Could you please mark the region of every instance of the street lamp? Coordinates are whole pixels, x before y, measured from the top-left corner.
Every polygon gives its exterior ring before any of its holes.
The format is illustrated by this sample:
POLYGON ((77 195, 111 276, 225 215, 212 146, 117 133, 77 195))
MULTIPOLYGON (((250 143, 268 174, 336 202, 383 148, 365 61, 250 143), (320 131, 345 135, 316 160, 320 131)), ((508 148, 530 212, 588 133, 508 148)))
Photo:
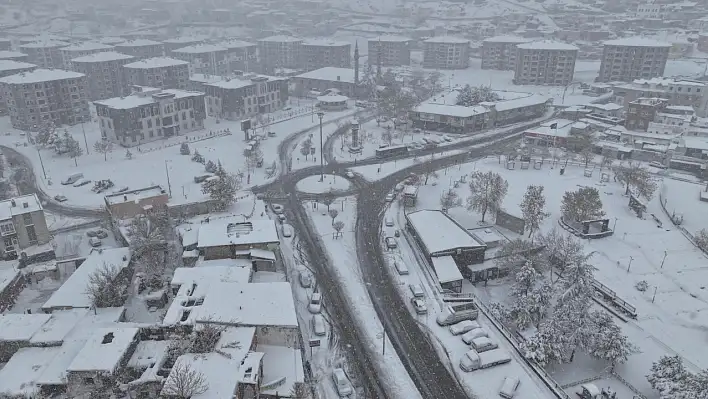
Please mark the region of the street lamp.
POLYGON ((321 169, 320 167, 321 174, 320 181, 321 183, 324 179, 324 175, 323 154, 323 128, 322 124, 324 115, 324 111, 320 110, 316 113, 319 118, 319 122, 320 144, 320 162, 321 169))
POLYGON ((660 268, 663 268, 665 260, 667 256, 667 251, 664 251, 664 255, 661 263, 660 268))
POLYGON ((172 162, 169 160, 165 160, 165 168, 167 180, 169 196, 170 198, 172 197, 171 190, 171 186, 170 179, 169 175, 168 162, 172 162))
POLYGON ((630 270, 631 265, 634 258, 631 255, 630 258, 628 265, 627 272, 631 271, 630 270))

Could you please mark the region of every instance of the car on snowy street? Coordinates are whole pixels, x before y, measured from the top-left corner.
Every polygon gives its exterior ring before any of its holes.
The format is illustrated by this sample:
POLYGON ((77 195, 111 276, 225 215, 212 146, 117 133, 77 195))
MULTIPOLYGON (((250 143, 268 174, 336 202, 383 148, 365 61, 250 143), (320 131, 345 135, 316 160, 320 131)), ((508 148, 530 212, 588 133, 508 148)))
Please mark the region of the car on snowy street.
POLYGON ((321 314, 316 314, 312 316, 311 323, 312 331, 314 335, 318 336, 322 336, 326 335, 326 326, 324 318, 321 314))
POLYGON ((428 312, 426 304, 424 300, 419 298, 413 298, 412 297, 411 302, 417 314, 425 314, 428 312))
POLYGON ((303 270, 299 272, 299 279, 300 285, 304 288, 308 288, 312 286, 312 277, 308 271, 304 270, 303 270))
POLYGON ((391 193, 390 193, 386 195, 385 200, 387 202, 391 202, 395 199, 395 195, 391 193))
POLYGON ((73 184, 73 187, 80 187, 88 184, 92 181, 87 179, 82 179, 73 184))
POLYGON ((348 397, 353 394, 353 389, 351 384, 343 369, 339 368, 334 368, 332 376, 333 380, 338 393, 340 397, 348 397))
POLYGON ((53 198, 58 202, 63 202, 67 201, 67 197, 63 195, 57 195, 53 198))
POLYGON ((464 334, 472 330, 480 327, 479 322, 472 320, 464 320, 449 327, 451 334, 455 336, 459 335, 464 334))
POLYGON ((312 293, 308 307, 308 309, 311 313, 316 314, 320 313, 321 312, 322 302, 321 303, 322 298, 320 293, 316 292, 312 293))
POLYGON ((274 213, 279 214, 283 213, 284 209, 284 208, 282 205, 278 204, 272 204, 271 207, 274 213))
POLYGON ((347 170, 345 173, 346 177, 351 179, 355 177, 354 173, 350 170, 347 170))

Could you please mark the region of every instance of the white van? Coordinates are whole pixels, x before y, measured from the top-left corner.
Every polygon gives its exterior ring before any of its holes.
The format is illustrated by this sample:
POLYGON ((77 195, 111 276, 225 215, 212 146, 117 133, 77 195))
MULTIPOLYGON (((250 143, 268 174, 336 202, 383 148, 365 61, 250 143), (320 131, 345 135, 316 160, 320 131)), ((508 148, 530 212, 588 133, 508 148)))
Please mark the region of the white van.
POLYGON ((424 291, 420 285, 418 284, 409 284, 409 288, 414 297, 419 298, 424 297, 425 295, 424 291))
POLYGON ((394 262, 394 265, 399 275, 408 275, 409 273, 409 271, 407 267, 404 263, 400 262, 394 262))
POLYGON ((519 377, 505 377, 501 387, 499 391, 499 396, 506 399, 511 399, 514 397, 520 383, 519 377))
POLYGON ((84 177, 83 173, 75 173, 67 177, 68 178, 60 183, 63 185, 72 185, 84 177))
POLYGON ((479 337, 472 340, 470 344, 473 349, 477 352, 480 353, 498 348, 498 345, 492 341, 487 337, 479 337))

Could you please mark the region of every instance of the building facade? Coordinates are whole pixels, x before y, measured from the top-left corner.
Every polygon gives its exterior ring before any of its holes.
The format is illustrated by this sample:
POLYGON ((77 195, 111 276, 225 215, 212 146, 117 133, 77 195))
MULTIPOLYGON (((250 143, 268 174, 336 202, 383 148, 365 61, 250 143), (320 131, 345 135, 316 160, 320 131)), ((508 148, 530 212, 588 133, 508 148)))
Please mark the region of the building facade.
POLYGON ((22 249, 35 245, 44 244, 50 242, 50 235, 41 203, 35 194, 31 194, 2 201, 0 201, 0 208, 3 209, 3 218, 0 222, 0 234, 3 238, 0 241, 0 252, 5 257, 9 257, 13 258, 19 256, 22 249))
POLYGON ((27 54, 27 61, 36 65, 41 68, 64 68, 64 63, 61 48, 68 46, 69 43, 61 41, 51 40, 46 40, 27 43, 20 45, 19 49, 22 53, 27 54))
MULTIPOLYGON (((11 60, 0 60, 0 78, 16 74, 23 72, 28 72, 33 70, 37 68, 36 65, 24 62, 20 62, 11 60)), ((7 115, 8 111, 6 100, 4 96, 4 92, 0 91, 0 115, 7 115)))
POLYGON ((189 63, 189 74, 206 74, 211 75, 224 76, 229 73, 229 66, 228 49, 219 45, 207 44, 197 44, 173 50, 171 54, 172 57, 189 63))
POLYGON ((72 59, 72 70, 85 74, 87 77, 89 99, 92 101, 115 97, 119 97, 129 93, 129 87, 126 80, 123 66, 132 62, 135 58, 131 56, 110 51, 92 54, 72 59))
POLYGON ((146 39, 135 39, 115 44, 115 50, 121 53, 131 55, 139 59, 144 59, 158 57, 162 57, 164 54, 164 46, 162 43, 146 39))
POLYGON ((641 37, 633 37, 608 41, 604 43, 599 74, 595 81, 602 82, 620 81, 629 82, 639 79, 648 79, 663 76, 672 45, 641 37))
POLYGON ((24 53, 19 52, 2 50, 1 52, 0 50, 0 59, 3 60, 11 60, 21 62, 27 62, 28 60, 28 55, 24 53))
POLYGON ((299 65, 302 70, 309 71, 325 67, 334 67, 347 68, 351 67, 351 44, 346 42, 340 42, 324 39, 310 39, 302 42, 299 54, 300 60, 299 65))
POLYGON ((12 48, 12 40, 10 39, 0 39, 0 51, 10 51, 12 48))
POLYGON ((657 114, 663 111, 667 106, 667 101, 660 98, 639 98, 627 104, 627 112, 625 122, 625 127, 629 130, 636 130, 647 131, 650 123, 655 121, 657 114))
POLYGON ((61 48, 60 51, 63 61, 63 68, 67 70, 72 70, 72 59, 97 53, 111 51, 115 48, 110 45, 94 42, 86 42, 84 43, 76 44, 61 48))
POLYGON ((410 65, 411 43, 411 39, 407 37, 391 35, 376 37, 368 40, 368 57, 370 65, 380 65, 383 67, 390 67, 410 65))
POLYGON ((671 106, 692 106, 698 116, 703 117, 708 117, 708 83, 702 81, 694 80, 677 79, 656 77, 651 79, 640 79, 636 80, 631 83, 614 86, 613 91, 615 96, 614 101, 620 104, 627 104, 639 98, 646 97, 656 97, 666 99, 671 106))
POLYGON ((129 86, 135 85, 165 89, 175 89, 184 90, 187 88, 189 76, 189 62, 166 57, 157 57, 155 58, 149 58, 123 65, 126 80, 129 86))
POLYGON ((225 47, 228 51, 229 72, 241 71, 245 73, 255 72, 261 70, 261 65, 258 53, 258 47, 256 44, 238 40, 226 40, 217 44, 220 46, 225 47))
POLYGON ((72 125, 90 120, 88 101, 87 80, 85 75, 76 72, 52 69, 36 69, 31 71, 0 78, 0 90, 5 98, 12 125, 18 129, 34 131, 44 124, 52 122, 55 126, 64 125, 72 125))
POLYGON ((292 82, 294 86, 302 90, 303 92, 316 91, 321 93, 329 89, 336 89, 342 94, 352 98, 357 97, 357 85, 355 82, 355 69, 327 67, 312 71, 292 77, 292 82))
POLYGON ((517 45, 529 42, 530 39, 514 36, 505 35, 485 39, 482 44, 481 54, 482 58, 481 69, 504 70, 515 70, 516 66, 518 50, 517 45))
POLYGON ((469 66, 470 46, 470 41, 466 39, 446 36, 429 38, 423 42, 423 67, 433 69, 437 68, 442 69, 465 69, 469 66))
POLYGON ((272 112, 285 106, 287 102, 289 93, 288 84, 288 79, 263 76, 246 76, 204 84, 206 99, 207 115, 232 120, 240 120, 255 115, 272 112))
POLYGON ((524 43, 517 45, 518 51, 516 61, 515 74, 513 80, 514 84, 525 85, 551 85, 566 86, 573 81, 575 64, 578 52, 578 47, 561 42, 547 41, 536 42, 524 43))
POLYGON ((207 37, 195 36, 184 36, 171 39, 164 40, 163 43, 165 54, 170 54, 174 50, 203 43, 207 40, 207 37))
POLYGON ((264 73, 269 73, 279 68, 285 68, 296 69, 300 60, 300 48, 303 40, 295 37, 282 36, 273 36, 258 40, 258 49, 264 73))
POLYGON ((204 101, 204 93, 170 89, 163 90, 157 89, 147 89, 125 97, 118 97, 94 102, 99 120, 101 134, 103 138, 127 147, 136 146, 143 143, 174 136, 193 131, 203 129, 205 116, 204 101))

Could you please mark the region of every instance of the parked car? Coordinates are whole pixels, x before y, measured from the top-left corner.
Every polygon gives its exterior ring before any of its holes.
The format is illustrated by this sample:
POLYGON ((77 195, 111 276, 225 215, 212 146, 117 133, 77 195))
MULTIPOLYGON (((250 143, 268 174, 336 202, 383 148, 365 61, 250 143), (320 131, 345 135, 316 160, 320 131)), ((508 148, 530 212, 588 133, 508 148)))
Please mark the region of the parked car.
POLYGON ((407 267, 404 262, 395 261, 394 264, 394 266, 399 275, 408 275, 409 273, 409 271, 407 267))
POLYGON ((91 237, 89 240, 89 245, 90 243, 91 247, 98 247, 102 245, 102 240, 96 237, 91 237))
POLYGON ((392 237, 386 237, 385 242, 388 249, 393 249, 397 248, 397 244, 396 240, 392 237))
POLYGON ((300 285, 304 288, 308 288, 312 286, 312 277, 309 272, 310 271, 302 270, 299 273, 299 278, 300 285))
POLYGON ((269 137, 276 137, 276 132, 272 131, 269 131, 268 134, 269 137))
POLYGON ((473 349, 478 353, 480 353, 496 349, 497 349, 499 345, 492 341, 487 337, 480 337, 473 339, 470 345, 472 349, 473 349))
POLYGON ((394 226, 394 222, 392 218, 388 217, 385 220, 385 225, 388 227, 392 227, 394 226))
POLYGON ((464 334, 472 330, 480 327, 479 322, 472 320, 464 320, 462 321, 450 326, 449 329, 452 335, 456 336, 459 335, 464 334))
POLYGON ((67 177, 68 178, 64 180, 60 183, 63 185, 72 185, 84 177, 83 173, 74 173, 67 177))
POLYGON ((67 197, 63 195, 57 195, 53 198, 58 202, 63 202, 67 201, 67 197))
POLYGON ((663 164, 660 162, 657 161, 653 161, 649 163, 649 167, 650 166, 661 169, 667 169, 667 166, 663 164))
POLYGON ((411 301, 415 310, 417 314, 426 314, 428 310, 424 300, 419 298, 412 298, 411 301))
POLYGON ((345 173, 346 177, 351 179, 355 177, 354 173, 350 170, 347 170, 345 173))
POLYGON ((284 208, 282 205, 278 204, 272 204, 271 207, 274 213, 279 214, 283 213, 284 209, 284 208))
POLYGON ((96 233, 96 237, 102 239, 106 238, 108 237, 108 233, 104 230, 100 229, 98 229, 96 233))
POLYGON ((92 181, 87 179, 82 179, 73 184, 73 187, 80 187, 88 184, 92 181))
POLYGON ((283 213, 277 215, 278 219, 280 222, 281 223, 285 223, 286 219, 286 217, 283 213))
POLYGON ((200 184, 207 180, 208 179, 214 176, 213 174, 205 174, 203 175, 195 176, 194 178, 194 182, 200 184))
POLYGON ((409 288, 414 297, 419 298, 421 298, 425 296, 425 292, 419 284, 409 284, 409 288))
POLYGON ((311 313, 316 314, 320 313, 322 305, 321 300, 321 293, 317 292, 313 293, 312 293, 308 307, 308 309, 311 313))
POLYGON ((477 319, 479 312, 474 302, 466 302, 464 303, 452 304, 442 309, 436 319, 437 324, 441 326, 446 326, 458 323, 464 320, 473 320, 477 319))
POLYGON ((353 394, 353 389, 346 374, 343 369, 339 368, 334 368, 332 376, 333 380, 338 393, 340 397, 347 397, 353 394))
POLYGON ((391 193, 388 193, 385 198, 385 202, 391 202, 395 199, 395 195, 391 193))
POLYGON ((311 322, 311 326, 313 334, 317 336, 322 336, 326 335, 326 326, 324 318, 321 314, 316 314, 312 316, 311 322))
POLYGON ((513 399, 520 383, 519 377, 508 377, 507 375, 504 379, 501 387, 499 391, 499 396, 506 399, 513 399))
POLYGON ((462 335, 462 340, 464 343, 469 345, 475 339, 481 337, 488 337, 488 334, 484 329, 480 328, 476 328, 462 335))
POLYGON ((287 238, 291 237, 293 233, 292 227, 291 226, 287 224, 283 224, 282 227, 283 236, 287 238))

